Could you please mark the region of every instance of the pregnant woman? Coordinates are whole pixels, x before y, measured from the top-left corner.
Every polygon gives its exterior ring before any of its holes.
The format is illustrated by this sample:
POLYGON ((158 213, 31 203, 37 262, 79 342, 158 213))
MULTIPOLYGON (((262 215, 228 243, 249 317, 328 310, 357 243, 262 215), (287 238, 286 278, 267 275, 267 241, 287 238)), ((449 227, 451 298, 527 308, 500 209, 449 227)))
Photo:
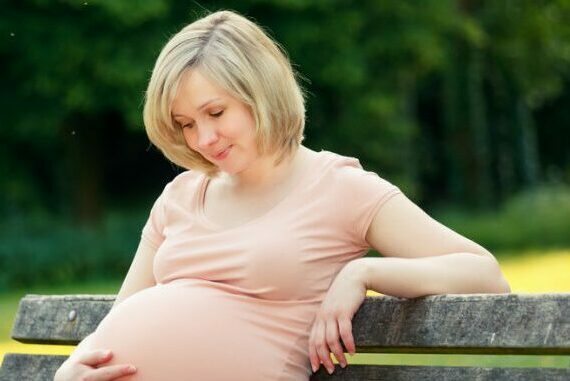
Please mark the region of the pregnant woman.
POLYGON ((110 312, 58 370, 54 380, 227 381, 305 381, 322 365, 332 373, 331 352, 343 367, 348 364, 343 350, 354 353, 351 320, 363 301, 367 289, 405 298, 444 293, 502 293, 510 291, 495 259, 486 249, 433 220, 391 183, 360 166, 359 160, 326 151, 314 151, 302 145, 305 116, 304 98, 286 55, 256 24, 233 12, 219 11, 187 25, 166 44, 158 58, 147 89, 144 118, 147 135, 169 160, 187 170, 168 183, 153 205, 134 259, 110 312), (383 258, 361 258, 372 247, 383 254, 383 258))

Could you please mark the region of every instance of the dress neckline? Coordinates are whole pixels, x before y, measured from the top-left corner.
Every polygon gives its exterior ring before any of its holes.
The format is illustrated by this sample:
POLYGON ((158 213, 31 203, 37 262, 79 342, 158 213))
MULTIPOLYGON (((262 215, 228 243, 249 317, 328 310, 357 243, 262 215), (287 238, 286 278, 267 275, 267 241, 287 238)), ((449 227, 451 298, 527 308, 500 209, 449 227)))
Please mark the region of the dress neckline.
POLYGON ((234 226, 223 226, 213 221, 206 216, 205 211, 205 199, 207 186, 209 185, 211 179, 206 174, 202 174, 198 195, 197 211, 198 216, 202 223, 214 230, 219 231, 227 231, 234 230, 246 227, 271 216, 276 210, 288 200, 300 189, 302 184, 306 182, 309 175, 317 164, 318 160, 318 152, 314 152, 310 157, 310 162, 304 170, 296 184, 292 186, 291 190, 287 193, 271 206, 268 210, 257 216, 247 221, 234 226))

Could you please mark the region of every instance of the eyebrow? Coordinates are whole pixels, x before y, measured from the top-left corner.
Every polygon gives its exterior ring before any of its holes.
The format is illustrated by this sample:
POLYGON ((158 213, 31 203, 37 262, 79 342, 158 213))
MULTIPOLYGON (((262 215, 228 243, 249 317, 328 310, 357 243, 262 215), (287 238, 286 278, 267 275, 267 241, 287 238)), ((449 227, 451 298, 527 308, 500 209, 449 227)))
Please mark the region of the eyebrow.
MULTIPOLYGON (((207 101, 197 108, 198 112, 199 111, 205 107, 209 104, 215 101, 220 100, 222 99, 220 98, 214 98, 207 101)), ((180 114, 173 114, 173 117, 182 117, 186 115, 180 114)))

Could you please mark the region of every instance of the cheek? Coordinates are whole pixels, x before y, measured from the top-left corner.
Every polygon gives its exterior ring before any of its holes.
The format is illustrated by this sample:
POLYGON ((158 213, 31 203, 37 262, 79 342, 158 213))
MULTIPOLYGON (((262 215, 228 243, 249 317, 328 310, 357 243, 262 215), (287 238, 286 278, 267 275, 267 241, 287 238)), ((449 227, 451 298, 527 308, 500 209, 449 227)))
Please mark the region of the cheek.
POLYGON ((187 146, 192 149, 195 150, 195 147, 193 135, 188 128, 186 128, 182 130, 183 136, 187 146))
POLYGON ((254 116, 252 112, 249 108, 243 105, 236 113, 234 117, 234 125, 235 133, 240 135, 242 137, 246 137, 250 139, 255 135, 255 120, 254 116))
POLYGON ((243 139, 247 141, 251 144, 255 141, 255 120, 251 117, 244 114, 239 122, 239 129, 238 133, 243 139))

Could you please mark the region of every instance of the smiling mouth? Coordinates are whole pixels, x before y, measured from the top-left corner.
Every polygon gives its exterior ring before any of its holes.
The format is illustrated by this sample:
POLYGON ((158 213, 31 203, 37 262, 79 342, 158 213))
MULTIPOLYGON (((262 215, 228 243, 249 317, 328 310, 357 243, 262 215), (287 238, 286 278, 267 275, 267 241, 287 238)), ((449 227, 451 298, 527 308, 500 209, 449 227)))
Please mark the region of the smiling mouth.
POLYGON ((214 158, 218 160, 220 160, 226 157, 230 150, 232 146, 231 144, 230 146, 229 146, 221 152, 215 155, 214 158))

